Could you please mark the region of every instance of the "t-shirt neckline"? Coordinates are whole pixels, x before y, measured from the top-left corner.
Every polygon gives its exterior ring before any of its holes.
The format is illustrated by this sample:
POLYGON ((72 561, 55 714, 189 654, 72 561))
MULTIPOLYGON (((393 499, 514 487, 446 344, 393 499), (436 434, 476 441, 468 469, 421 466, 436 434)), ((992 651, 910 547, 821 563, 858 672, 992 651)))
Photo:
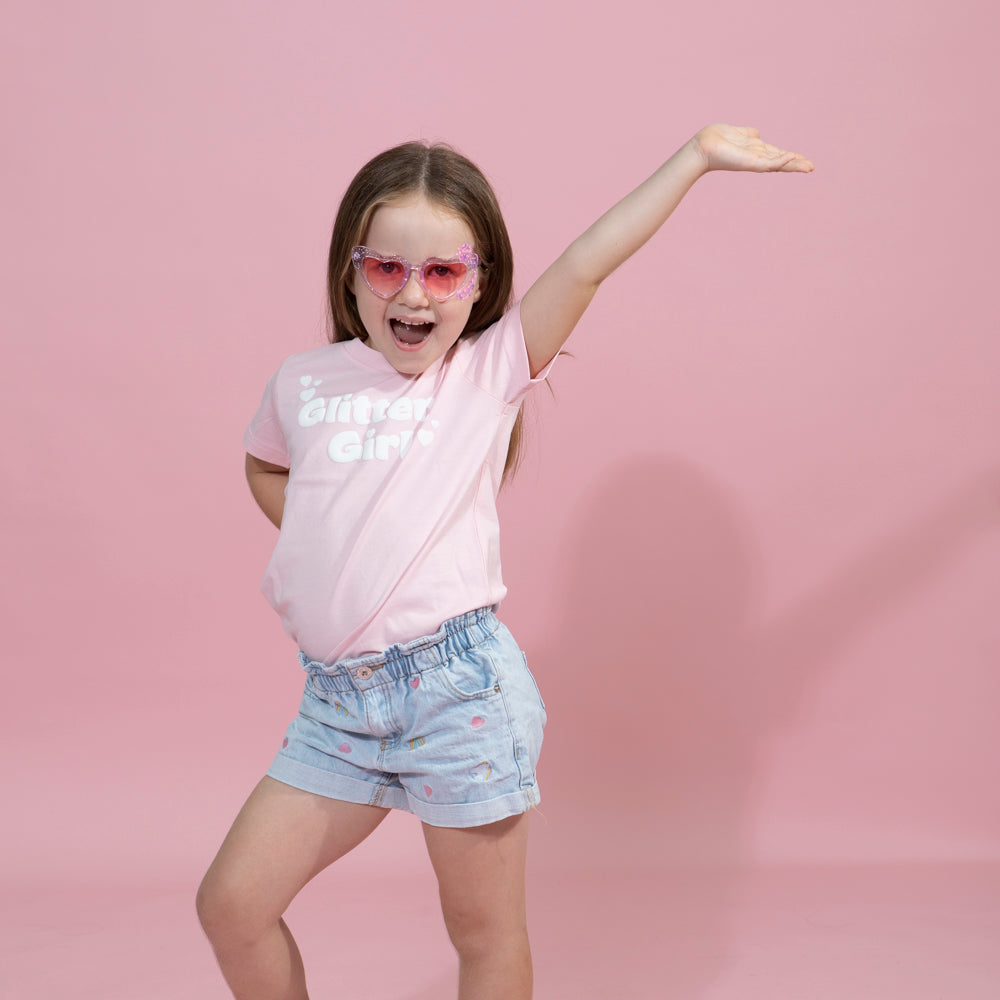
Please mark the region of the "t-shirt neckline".
POLYGON ((352 359, 364 366, 383 373, 393 374, 405 379, 416 379, 436 371, 441 367, 447 354, 436 361, 427 369, 418 375, 410 375, 399 372, 385 357, 380 351, 371 347, 359 338, 354 337, 344 342, 344 348, 352 359))

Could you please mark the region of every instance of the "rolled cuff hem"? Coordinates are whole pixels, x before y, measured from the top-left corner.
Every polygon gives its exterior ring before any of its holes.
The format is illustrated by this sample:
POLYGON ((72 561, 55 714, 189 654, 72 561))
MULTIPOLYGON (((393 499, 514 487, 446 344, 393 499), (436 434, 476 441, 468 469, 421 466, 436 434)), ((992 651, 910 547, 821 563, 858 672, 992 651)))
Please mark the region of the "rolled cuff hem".
POLYGON ((537 784, 481 802, 443 804, 426 802, 412 796, 401 787, 372 783, 325 771, 279 755, 268 770, 268 776, 283 783, 317 795, 363 805, 398 809, 411 813, 427 825, 451 828, 468 828, 482 826, 524 813, 540 804, 541 794, 537 784))

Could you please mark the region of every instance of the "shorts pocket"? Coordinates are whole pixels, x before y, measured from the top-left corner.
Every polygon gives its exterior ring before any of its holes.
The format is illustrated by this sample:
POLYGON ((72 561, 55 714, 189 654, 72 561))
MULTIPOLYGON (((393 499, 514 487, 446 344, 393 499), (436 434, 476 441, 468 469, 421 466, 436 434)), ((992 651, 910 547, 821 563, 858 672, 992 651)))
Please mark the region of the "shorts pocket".
POLYGON ((479 700, 497 696, 500 692, 500 676, 493 658, 487 650, 488 643, 484 643, 450 660, 432 672, 454 699, 466 701, 479 700))

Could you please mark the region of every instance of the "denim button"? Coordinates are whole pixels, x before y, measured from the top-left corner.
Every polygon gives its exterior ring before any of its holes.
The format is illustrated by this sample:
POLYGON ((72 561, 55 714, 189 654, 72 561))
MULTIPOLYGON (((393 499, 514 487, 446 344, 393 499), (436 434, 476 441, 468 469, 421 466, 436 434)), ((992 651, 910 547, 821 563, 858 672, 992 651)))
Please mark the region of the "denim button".
POLYGON ((373 674, 372 668, 365 666, 363 666, 356 669, 355 675, 357 679, 364 680, 369 679, 373 674))

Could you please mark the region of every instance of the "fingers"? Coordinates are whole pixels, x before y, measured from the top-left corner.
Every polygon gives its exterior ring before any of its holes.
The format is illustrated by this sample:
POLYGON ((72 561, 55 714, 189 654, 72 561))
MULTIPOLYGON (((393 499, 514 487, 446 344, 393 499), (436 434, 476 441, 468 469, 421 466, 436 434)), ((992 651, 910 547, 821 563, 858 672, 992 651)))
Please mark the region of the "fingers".
POLYGON ((761 142, 761 154, 766 158, 761 161, 760 169, 767 171, 790 172, 811 172, 814 168, 814 164, 798 153, 781 149, 770 144, 761 142))
POLYGON ((782 172, 800 172, 807 173, 812 172, 815 168, 813 163, 799 154, 791 152, 787 154, 788 158, 778 169, 782 172))
POLYGON ((746 148, 758 158, 757 169, 768 172, 810 172, 814 169, 814 165, 804 157, 795 152, 783 149, 761 139, 758 129, 750 127, 743 127, 738 130, 752 141, 746 144, 746 148))
POLYGON ((756 168, 761 172, 797 172, 808 173, 814 171, 814 164, 797 154, 787 151, 783 156, 759 161, 756 168))
POLYGON ((781 168, 782 172, 800 172, 807 173, 812 172, 815 168, 813 163, 801 157, 798 157, 781 168))

